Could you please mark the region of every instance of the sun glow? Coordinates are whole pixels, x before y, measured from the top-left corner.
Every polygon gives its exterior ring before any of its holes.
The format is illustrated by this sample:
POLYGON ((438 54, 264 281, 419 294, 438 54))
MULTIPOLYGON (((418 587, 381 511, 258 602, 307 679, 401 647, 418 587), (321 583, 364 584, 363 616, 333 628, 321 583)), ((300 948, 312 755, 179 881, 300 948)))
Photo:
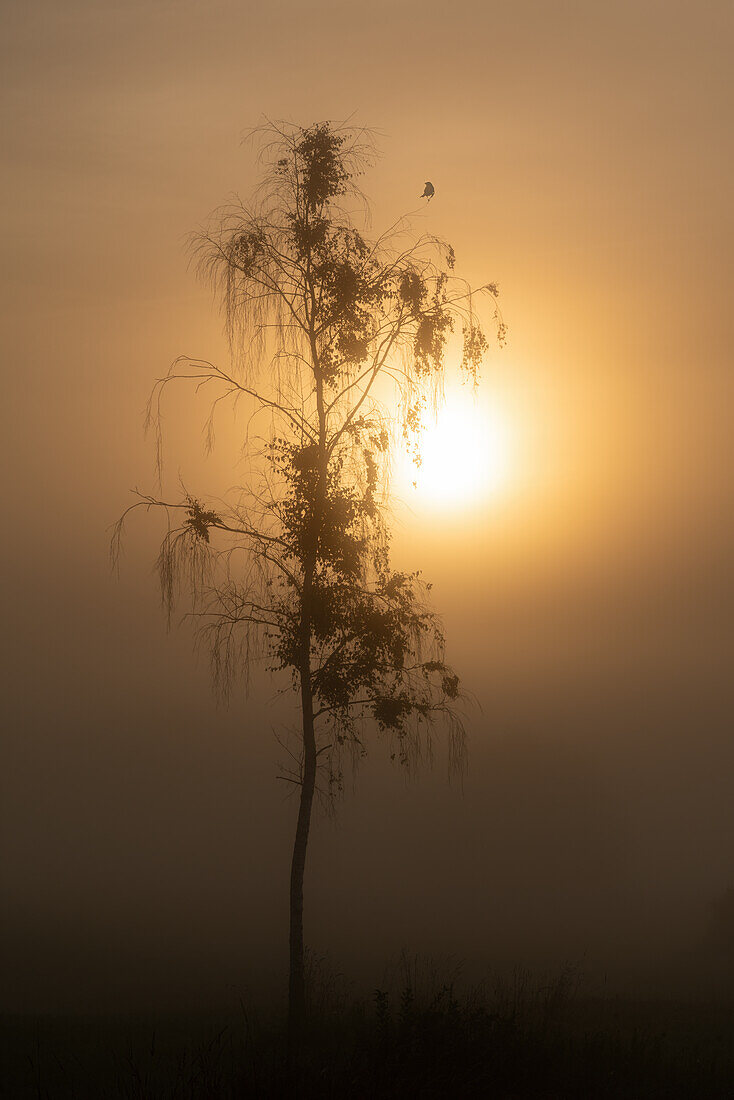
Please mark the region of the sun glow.
POLYGON ((401 494, 406 503, 444 509, 464 509, 500 492, 506 485, 510 470, 510 441, 507 422, 499 407, 485 394, 474 395, 467 387, 447 392, 445 403, 439 409, 436 418, 427 412, 419 438, 420 464, 416 465, 408 456, 403 459, 400 472, 401 494))

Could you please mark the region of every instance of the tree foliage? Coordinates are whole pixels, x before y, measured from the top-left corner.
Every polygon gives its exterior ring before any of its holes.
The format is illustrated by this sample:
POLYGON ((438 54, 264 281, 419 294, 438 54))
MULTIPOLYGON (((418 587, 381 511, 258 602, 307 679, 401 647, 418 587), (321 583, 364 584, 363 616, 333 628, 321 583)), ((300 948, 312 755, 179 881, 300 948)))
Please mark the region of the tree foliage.
MULTIPOLYGON (((505 332, 492 283, 475 293, 454 274, 454 250, 430 234, 414 238, 405 217, 376 239, 366 235, 365 205, 356 181, 375 154, 368 134, 324 122, 310 127, 268 126, 261 132, 264 179, 250 206, 239 202, 219 211, 193 245, 200 266, 222 304, 232 360, 227 369, 204 360, 180 358, 153 389, 148 418, 156 433, 159 476, 162 468, 161 401, 170 384, 184 380, 214 392, 207 424, 207 446, 214 446, 214 416, 221 402, 246 399, 254 417, 266 417, 259 448, 250 441, 251 473, 246 485, 215 502, 183 491, 179 499, 142 495, 131 508, 162 509, 169 520, 157 560, 162 597, 169 614, 184 595, 211 657, 215 681, 223 692, 261 656, 300 700, 300 745, 293 780, 301 789, 291 872, 290 1013, 292 1035, 299 1034, 304 1018, 303 880, 312 806, 319 768, 328 793, 341 784, 341 750, 350 746, 356 758, 364 752, 366 729, 371 726, 387 737, 392 758, 409 767, 431 748, 431 732, 438 719, 448 732, 450 765, 461 767, 465 740, 458 710, 460 679, 446 662, 441 624, 429 607, 420 573, 393 570, 389 555, 389 466, 396 437, 419 459, 418 440, 423 409, 442 395, 448 338, 459 327, 464 338, 460 367, 468 381, 476 383, 488 343, 474 303, 479 294, 488 299, 501 343, 505 332)), ((129 508, 115 530, 117 547, 129 508)))
MULTIPOLYGON (((463 335, 462 371, 475 383, 488 345, 469 287, 454 275, 454 251, 434 236, 410 237, 405 219, 372 241, 354 223, 361 196, 355 181, 374 155, 368 135, 323 123, 308 127, 270 126, 261 154, 267 171, 253 205, 236 204, 217 212, 210 227, 194 241, 197 260, 222 302, 233 361, 228 371, 205 361, 180 358, 156 385, 148 415, 160 440, 161 395, 172 381, 186 378, 218 388, 211 410, 209 445, 213 445, 213 412, 222 400, 250 397, 257 412, 270 413, 270 431, 254 481, 214 508, 187 494, 171 503, 149 495, 133 506, 165 507, 170 521, 157 564, 168 611, 185 590, 211 654, 217 685, 225 691, 256 655, 267 655, 270 669, 289 673, 297 690, 307 657, 321 761, 331 782, 340 777, 339 748, 348 743, 362 751, 366 719, 391 735, 391 755, 408 765, 429 745, 433 719, 446 720, 454 765, 460 762, 464 738, 456 711, 460 680, 445 662, 441 624, 428 607, 419 572, 396 572, 390 567, 386 491, 391 445, 397 429, 409 447, 414 446, 426 403, 441 396, 448 336, 459 325, 463 335), (304 653, 304 612, 308 614, 308 653, 304 653)), ((500 341, 505 337, 493 283, 480 289, 490 298, 500 341)))

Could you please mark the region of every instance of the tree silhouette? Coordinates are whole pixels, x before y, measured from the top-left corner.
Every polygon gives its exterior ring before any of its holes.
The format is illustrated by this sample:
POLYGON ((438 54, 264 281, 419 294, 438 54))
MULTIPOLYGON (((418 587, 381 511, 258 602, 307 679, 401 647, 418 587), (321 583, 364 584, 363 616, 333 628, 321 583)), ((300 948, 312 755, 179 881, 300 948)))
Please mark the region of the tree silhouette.
MULTIPOLYGON (((169 519, 157 562, 163 598, 169 612, 184 594, 210 655, 216 684, 223 691, 259 657, 267 656, 271 670, 284 673, 300 704, 300 732, 295 781, 300 793, 290 879, 289 1035, 296 1040, 305 1020, 303 882, 314 794, 339 785, 343 750, 363 754, 366 730, 375 727, 387 736, 391 757, 409 768, 429 749, 436 720, 447 730, 450 764, 461 767, 465 736, 456 708, 460 679, 445 662, 441 624, 425 603, 427 590, 418 573, 397 572, 390 567, 387 487, 391 446, 397 434, 415 452, 423 407, 442 396, 447 338, 458 323, 463 331, 462 372, 475 383, 487 345, 469 286, 454 275, 454 250, 433 236, 411 237, 406 217, 374 240, 357 227, 368 211, 355 181, 375 155, 369 133, 324 122, 307 128, 281 124, 261 129, 264 178, 250 206, 238 203, 217 212, 208 230, 195 238, 195 253, 224 307, 232 361, 228 371, 205 360, 180 358, 154 387, 149 410, 161 457, 160 399, 170 383, 185 379, 218 389, 210 407, 207 444, 214 445, 213 413, 222 400, 246 398, 269 421, 261 445, 249 445, 253 462, 250 483, 214 506, 185 491, 174 501, 142 494, 117 524, 113 548, 117 551, 125 518, 133 508, 164 509, 169 519)), ((505 334, 494 284, 480 288, 489 299, 500 342, 505 334)))

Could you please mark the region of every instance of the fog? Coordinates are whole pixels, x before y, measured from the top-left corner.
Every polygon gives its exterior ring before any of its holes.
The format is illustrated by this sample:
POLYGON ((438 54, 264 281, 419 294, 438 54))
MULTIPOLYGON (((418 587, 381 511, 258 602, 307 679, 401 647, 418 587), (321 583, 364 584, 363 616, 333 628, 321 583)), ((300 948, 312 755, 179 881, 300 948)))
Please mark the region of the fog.
MULTIPOLYGON (((449 519, 425 506, 395 510, 395 562, 424 570, 446 625, 450 657, 470 694, 468 775, 449 784, 439 744, 433 769, 408 782, 378 736, 332 816, 321 810, 312 836, 306 888, 306 941, 338 967, 370 983, 400 950, 462 961, 470 974, 488 967, 582 965, 592 989, 722 991, 732 979, 734 932, 715 904, 734 884, 732 637, 731 280, 731 8, 728 4, 640 4, 466 4, 461 11, 420 5, 234 4, 7 4, 2 52, 4 141, 2 297, 6 471, 3 551, 6 697, 2 787, 4 1009, 43 1009, 220 1003, 238 992, 278 989, 286 968, 288 870, 296 804, 279 775, 280 736, 293 718, 261 670, 223 707, 185 625, 168 633, 151 569, 159 529, 142 519, 131 527, 118 578, 109 567, 109 528, 129 501, 129 489, 154 487, 154 452, 141 427, 149 390, 178 353, 225 359, 220 315, 187 263, 185 239, 233 190, 246 197, 258 179, 253 150, 240 137, 264 115, 303 123, 350 116, 379 130, 383 157, 364 180, 377 230, 414 206, 426 178, 437 194, 416 225, 453 243, 459 269, 475 282, 498 280, 509 346, 491 353, 484 384, 508 412, 516 462, 505 492, 449 519)), ((223 454, 201 458, 203 407, 179 395, 167 409, 167 472, 202 495, 228 478, 238 441, 236 421, 222 419, 223 454)))

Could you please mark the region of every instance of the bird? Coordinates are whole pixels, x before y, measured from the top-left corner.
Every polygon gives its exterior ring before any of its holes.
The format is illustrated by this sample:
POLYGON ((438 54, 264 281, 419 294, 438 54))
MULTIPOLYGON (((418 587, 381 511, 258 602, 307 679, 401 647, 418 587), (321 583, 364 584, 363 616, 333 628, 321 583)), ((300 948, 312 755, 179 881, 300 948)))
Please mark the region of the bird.
POLYGON ((423 193, 420 197, 422 198, 426 197, 428 201, 434 196, 435 192, 434 186, 430 181, 426 181, 423 193))

